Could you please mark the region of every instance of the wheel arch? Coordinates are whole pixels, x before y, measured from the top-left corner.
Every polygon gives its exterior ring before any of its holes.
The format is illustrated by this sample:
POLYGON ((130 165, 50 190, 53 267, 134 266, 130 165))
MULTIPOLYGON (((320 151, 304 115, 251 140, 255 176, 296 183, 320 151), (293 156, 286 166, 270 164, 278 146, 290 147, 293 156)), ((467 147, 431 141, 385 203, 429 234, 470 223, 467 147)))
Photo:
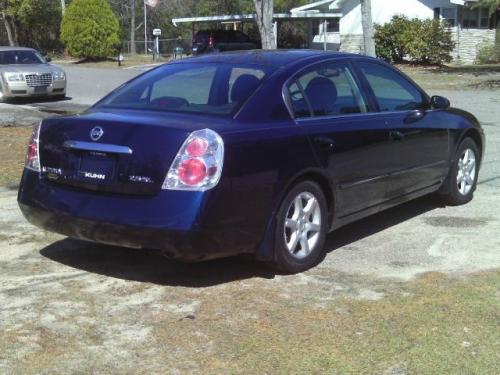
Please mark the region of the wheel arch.
POLYGON ((318 184, 322 190, 324 195, 327 202, 328 222, 330 228, 332 222, 335 205, 335 196, 333 191, 333 187, 331 183, 327 177, 323 173, 313 170, 315 171, 308 171, 299 175, 289 182, 284 192, 280 198, 280 204, 288 191, 294 186, 298 183, 302 181, 312 181, 318 184))
POLYGON ((467 138, 471 138, 476 144, 478 148, 480 153, 480 158, 479 156, 480 163, 481 163, 484 153, 484 148, 483 139, 478 129, 474 128, 469 128, 461 135, 456 145, 455 149, 457 150, 460 145, 463 141, 463 140, 467 138))
POLYGON ((333 185, 327 176, 317 169, 311 169, 303 171, 297 175, 292 177, 280 190, 280 194, 277 196, 276 203, 273 209, 271 218, 269 219, 264 239, 257 250, 256 255, 257 259, 264 260, 273 260, 275 255, 274 250, 274 242, 276 226, 276 213, 283 201, 287 193, 298 183, 302 181, 312 181, 318 184, 323 192, 328 205, 327 209, 328 213, 328 228, 331 228, 334 216, 335 205, 335 197, 333 185))

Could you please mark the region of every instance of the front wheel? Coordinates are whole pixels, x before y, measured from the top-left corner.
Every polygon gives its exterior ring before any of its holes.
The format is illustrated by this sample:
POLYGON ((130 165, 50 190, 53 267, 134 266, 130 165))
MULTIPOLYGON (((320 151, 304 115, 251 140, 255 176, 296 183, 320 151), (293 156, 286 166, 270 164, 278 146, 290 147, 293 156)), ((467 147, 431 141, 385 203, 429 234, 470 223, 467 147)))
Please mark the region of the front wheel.
POLYGON ((327 204, 324 193, 319 185, 311 181, 302 181, 293 187, 286 195, 277 213, 277 224, 275 234, 275 264, 280 271, 287 273, 296 273, 304 271, 318 264, 325 256, 324 245, 328 229, 328 221, 327 204))
POLYGON ((459 146, 455 159, 452 165, 448 176, 443 186, 445 202, 450 205, 462 205, 472 200, 477 183, 479 167, 480 153, 476 143, 470 138, 465 138, 459 146))

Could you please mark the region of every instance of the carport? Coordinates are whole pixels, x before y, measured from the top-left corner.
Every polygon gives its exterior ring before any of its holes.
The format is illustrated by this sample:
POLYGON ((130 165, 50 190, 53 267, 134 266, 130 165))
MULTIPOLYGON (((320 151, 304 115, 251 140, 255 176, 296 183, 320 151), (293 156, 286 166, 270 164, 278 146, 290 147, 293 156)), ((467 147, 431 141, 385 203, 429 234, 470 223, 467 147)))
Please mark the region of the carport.
MULTIPOLYGON (((342 13, 336 10, 331 12, 323 13, 324 12, 295 9, 288 13, 274 13, 273 18, 274 34, 277 41, 278 33, 278 23, 281 21, 308 21, 308 48, 313 48, 313 21, 320 21, 322 49, 326 50, 330 49, 327 36, 328 26, 329 22, 336 23, 341 19, 342 13)), ((215 23, 251 23, 256 21, 256 14, 234 14, 232 15, 208 16, 198 17, 176 18, 172 19, 173 25, 177 27, 180 23, 191 23, 193 38, 196 31, 196 25, 203 23, 206 24, 215 23)))

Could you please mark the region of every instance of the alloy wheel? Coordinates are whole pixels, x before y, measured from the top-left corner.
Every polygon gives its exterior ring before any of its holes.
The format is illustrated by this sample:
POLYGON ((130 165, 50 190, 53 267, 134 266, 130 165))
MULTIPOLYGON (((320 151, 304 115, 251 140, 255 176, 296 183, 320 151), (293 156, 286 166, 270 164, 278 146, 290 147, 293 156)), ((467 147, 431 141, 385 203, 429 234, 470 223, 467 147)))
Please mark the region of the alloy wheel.
POLYGON ((466 196, 471 190, 473 188, 476 176, 476 158, 475 154, 473 150, 468 148, 463 151, 461 156, 458 161, 457 186, 458 190, 462 196, 466 196))
POLYGON ((314 249, 319 239, 321 230, 321 211, 318 200, 311 192, 302 192, 291 202, 287 210, 284 226, 284 236, 286 247, 290 254, 297 259, 303 259, 309 255, 314 249))

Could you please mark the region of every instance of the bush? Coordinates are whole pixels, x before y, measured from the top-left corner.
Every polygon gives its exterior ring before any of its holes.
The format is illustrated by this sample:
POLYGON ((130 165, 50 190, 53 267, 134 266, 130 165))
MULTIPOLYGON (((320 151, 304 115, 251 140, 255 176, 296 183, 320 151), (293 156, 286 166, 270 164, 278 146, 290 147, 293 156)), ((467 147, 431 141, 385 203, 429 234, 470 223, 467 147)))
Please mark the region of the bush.
POLYGON ((451 33, 447 28, 446 24, 438 20, 431 20, 409 19, 404 16, 394 16, 390 22, 384 25, 375 25, 375 39, 377 56, 385 59, 391 62, 398 63, 408 60, 416 63, 429 64, 440 64, 451 61, 451 53, 454 48, 454 44, 451 33))
POLYGON ((67 8, 62 21, 61 30, 61 39, 70 55, 76 57, 94 59, 102 59, 117 53, 117 48, 120 43, 120 28, 118 19, 112 11, 107 0, 74 0, 67 8))
POLYGON ((496 54, 495 46, 492 42, 491 44, 487 43, 484 43, 479 46, 477 54, 475 63, 478 64, 491 64, 500 62, 500 59, 496 54))

